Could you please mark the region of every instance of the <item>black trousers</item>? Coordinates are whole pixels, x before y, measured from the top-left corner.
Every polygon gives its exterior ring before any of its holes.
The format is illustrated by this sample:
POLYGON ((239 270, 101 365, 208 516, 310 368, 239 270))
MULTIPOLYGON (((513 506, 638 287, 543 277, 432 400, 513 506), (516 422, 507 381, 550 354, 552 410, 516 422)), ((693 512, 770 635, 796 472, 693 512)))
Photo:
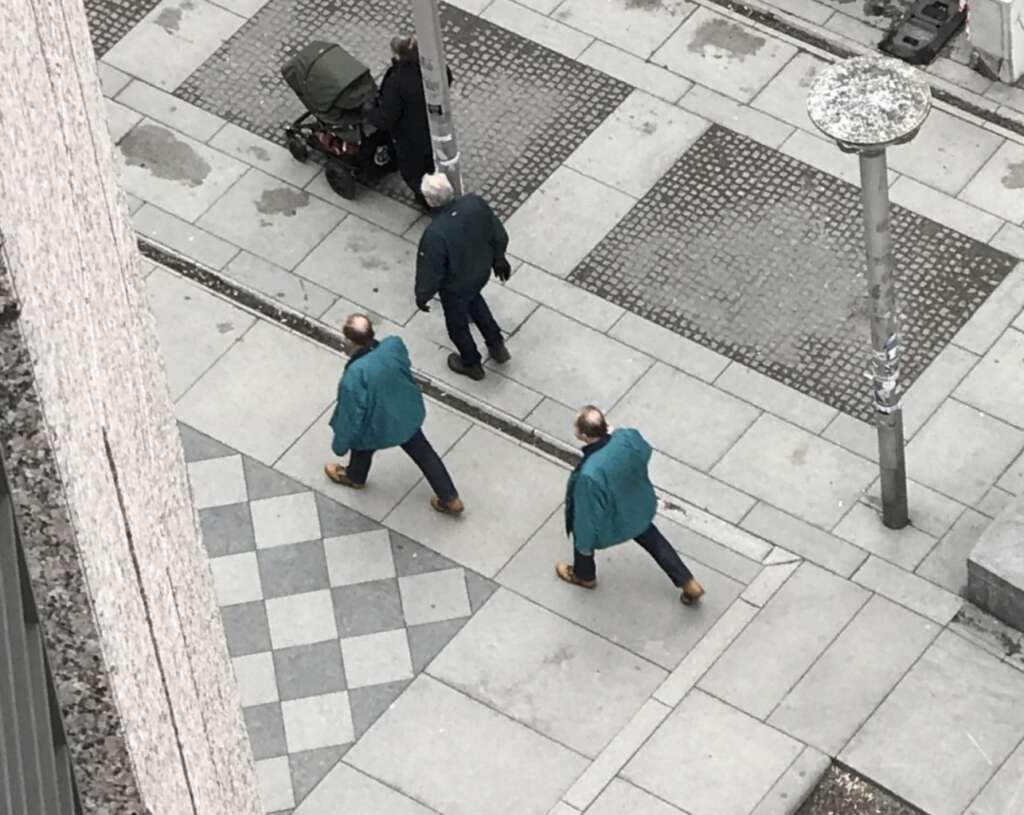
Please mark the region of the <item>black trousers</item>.
POLYGON ((435 173, 435 166, 432 154, 428 151, 425 155, 399 156, 399 172, 405 182, 412 192, 418 203, 425 209, 429 209, 420 188, 423 175, 435 173))
MULTIPOLYGON (((680 588, 694 576, 658 528, 652 523, 645 532, 633 539, 650 554, 676 587, 680 588)), ((574 560, 573 569, 576 576, 583 580, 596 580, 596 565, 594 555, 584 555, 574 548, 574 560)))
POLYGON ((470 331, 470 322, 476 325, 480 331, 488 348, 495 348, 502 345, 503 340, 501 331, 481 293, 469 294, 455 294, 442 291, 440 295, 448 334, 459 353, 464 365, 473 366, 481 364, 482 358, 470 331))
MULTIPOLYGON (((420 429, 405 443, 400 446, 419 468, 439 499, 444 502, 448 502, 457 496, 457 492, 450 476, 443 462, 420 429)), ((355 482, 361 484, 366 482, 375 450, 365 450, 361 451, 351 450, 346 474, 355 482)))

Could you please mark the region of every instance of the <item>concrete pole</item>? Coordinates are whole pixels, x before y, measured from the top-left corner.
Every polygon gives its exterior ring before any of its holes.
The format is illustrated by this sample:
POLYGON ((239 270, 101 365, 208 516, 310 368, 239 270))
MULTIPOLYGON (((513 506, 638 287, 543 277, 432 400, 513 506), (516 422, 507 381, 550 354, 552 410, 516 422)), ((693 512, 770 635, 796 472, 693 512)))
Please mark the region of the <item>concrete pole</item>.
POLYGON ((901 354, 895 287, 886 156, 885 147, 876 149, 860 151, 859 157, 869 296, 871 303, 871 338, 873 353, 873 378, 880 467, 880 481, 884 525, 898 530, 909 523, 907 499, 902 410, 898 393, 900 352, 901 354))
POLYGON ((452 115, 447 70, 438 4, 437 0, 412 0, 415 27, 419 52, 419 56, 434 157, 436 168, 447 175, 457 196, 462 194, 461 164, 452 115))
POLYGON ((845 152, 859 154, 862 206, 871 315, 873 400, 879 452, 881 496, 884 526, 898 530, 909 523, 907 496, 902 415, 899 393, 900 346, 895 288, 886 157, 886 147, 911 142, 926 119, 931 107, 931 88, 912 67, 892 58, 858 57, 831 65, 821 71, 808 93, 807 106, 810 120, 845 152))

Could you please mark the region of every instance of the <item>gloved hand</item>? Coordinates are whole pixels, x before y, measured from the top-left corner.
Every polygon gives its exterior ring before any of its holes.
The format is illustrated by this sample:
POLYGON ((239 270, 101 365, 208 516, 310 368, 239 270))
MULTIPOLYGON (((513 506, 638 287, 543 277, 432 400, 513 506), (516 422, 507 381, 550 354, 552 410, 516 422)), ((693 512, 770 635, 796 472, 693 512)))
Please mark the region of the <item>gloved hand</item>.
POLYGON ((498 280, 503 283, 507 282, 510 278, 511 274, 511 266, 505 257, 494 260, 493 269, 494 273, 498 280))
POLYGON ((426 302, 417 302, 417 307, 420 311, 425 312, 430 312, 431 309, 429 304, 426 302))

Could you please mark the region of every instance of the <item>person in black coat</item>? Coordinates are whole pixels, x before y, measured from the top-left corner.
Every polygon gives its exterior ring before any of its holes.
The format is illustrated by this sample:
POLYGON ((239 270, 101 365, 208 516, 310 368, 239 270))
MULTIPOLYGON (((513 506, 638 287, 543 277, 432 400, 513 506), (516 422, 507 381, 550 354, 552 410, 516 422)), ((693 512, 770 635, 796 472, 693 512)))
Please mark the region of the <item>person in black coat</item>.
MULTIPOLYGON (((392 63, 384 75, 376 102, 366 112, 369 123, 388 132, 395 144, 399 172, 422 208, 427 209, 420 187, 422 177, 435 171, 417 43, 415 37, 396 37, 391 41, 392 63)), ((449 68, 448 73, 449 85, 454 80, 449 68)))

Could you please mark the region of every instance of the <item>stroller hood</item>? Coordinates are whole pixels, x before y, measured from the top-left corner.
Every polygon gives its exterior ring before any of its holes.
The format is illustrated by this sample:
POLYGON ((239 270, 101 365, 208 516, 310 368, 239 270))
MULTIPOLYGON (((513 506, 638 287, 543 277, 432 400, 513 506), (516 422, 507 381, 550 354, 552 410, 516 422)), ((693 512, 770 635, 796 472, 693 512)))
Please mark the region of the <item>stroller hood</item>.
POLYGON ((331 121, 338 119, 344 111, 362 108, 362 104, 375 93, 376 87, 368 68, 338 45, 323 41, 313 41, 302 49, 281 68, 281 75, 310 112, 320 119, 331 121))

